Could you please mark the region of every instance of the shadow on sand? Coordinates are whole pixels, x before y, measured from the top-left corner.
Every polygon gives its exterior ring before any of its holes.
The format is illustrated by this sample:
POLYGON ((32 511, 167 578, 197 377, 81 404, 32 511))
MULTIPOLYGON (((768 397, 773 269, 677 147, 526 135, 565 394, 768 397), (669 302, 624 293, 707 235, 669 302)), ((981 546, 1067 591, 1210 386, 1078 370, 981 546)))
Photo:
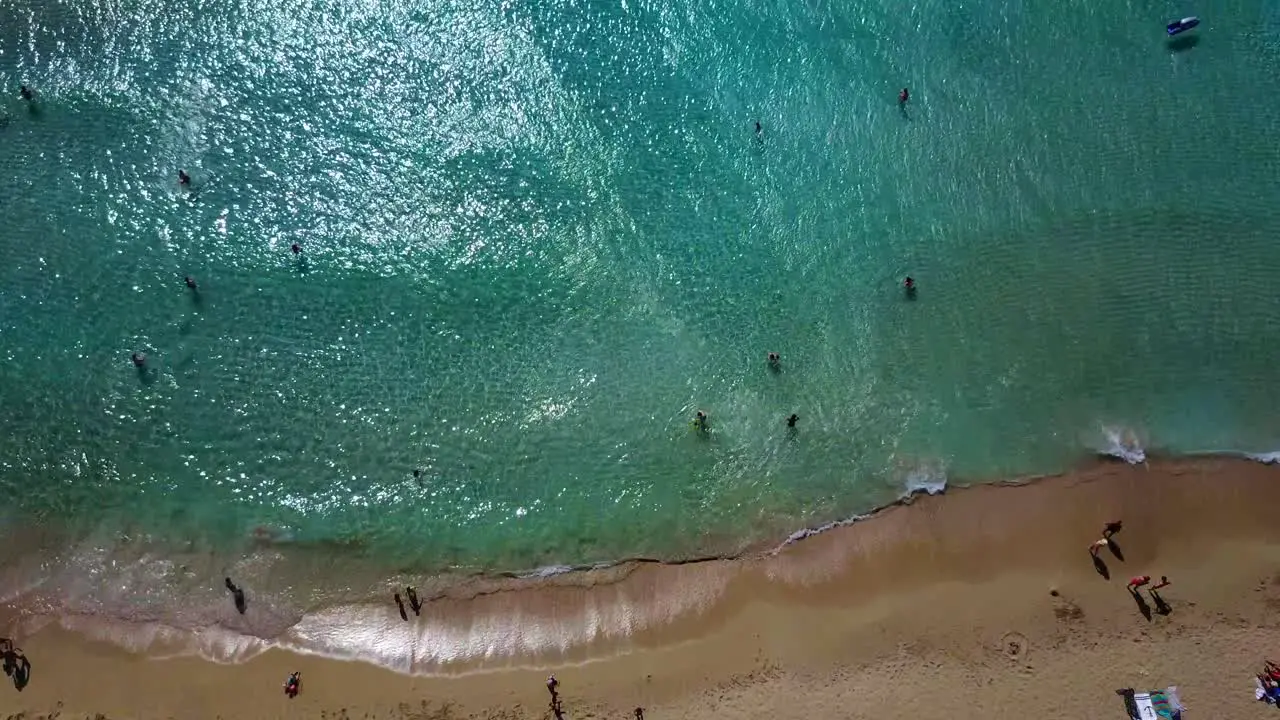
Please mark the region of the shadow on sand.
POLYGON ((1172 613, 1172 608, 1165 602, 1157 590, 1152 589, 1149 591, 1155 606, 1155 612, 1163 616, 1167 616, 1172 613))
POLYGON ((1125 558, 1119 545, 1112 538, 1108 537, 1107 540, 1107 546, 1111 553, 1120 561, 1124 562, 1125 558))
POLYGON ((11 639, 0 639, 0 648, 3 648, 3 668, 6 675, 11 677, 14 685, 18 691, 22 691, 30 681, 32 667, 30 662, 21 649, 13 647, 11 639))
POLYGON ((1110 573, 1108 567, 1102 559, 1096 555, 1091 553, 1091 556, 1095 570, 1106 580, 1110 580, 1110 573))
POLYGON ((1150 607, 1142 596, 1140 592, 1130 586, 1129 591, 1134 600, 1137 605, 1140 612, 1149 622, 1152 618, 1152 611, 1150 607))

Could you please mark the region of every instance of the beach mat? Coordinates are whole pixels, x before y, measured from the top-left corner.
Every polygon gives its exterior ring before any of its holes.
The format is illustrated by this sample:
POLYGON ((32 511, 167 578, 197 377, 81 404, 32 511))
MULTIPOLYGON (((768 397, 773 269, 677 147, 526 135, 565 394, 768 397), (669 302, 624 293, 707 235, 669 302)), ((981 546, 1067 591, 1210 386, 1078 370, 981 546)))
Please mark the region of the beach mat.
POLYGON ((1124 700, 1126 712, 1132 720, 1181 720, 1185 708, 1181 705, 1176 686, 1171 686, 1163 690, 1155 690, 1148 692, 1135 692, 1132 688, 1116 691, 1124 700))

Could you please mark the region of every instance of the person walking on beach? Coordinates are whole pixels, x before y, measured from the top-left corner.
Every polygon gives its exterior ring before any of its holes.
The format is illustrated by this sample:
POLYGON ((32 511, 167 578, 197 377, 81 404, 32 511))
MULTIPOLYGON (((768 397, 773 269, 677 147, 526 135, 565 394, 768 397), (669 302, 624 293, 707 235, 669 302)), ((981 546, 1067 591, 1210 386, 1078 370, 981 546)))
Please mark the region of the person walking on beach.
POLYGON ((559 682, 554 675, 549 675, 546 681, 546 686, 550 694, 553 701, 558 697, 558 690, 559 682))
POLYGON ((407 613, 403 602, 399 593, 394 593, 394 600, 398 607, 399 613, 403 621, 408 621, 407 613))
POLYGON ((420 615, 420 610, 422 605, 417 596, 416 591, 413 587, 407 586, 406 589, 406 595, 409 599, 410 608, 411 608, 416 616, 420 615))
POLYGON ((1101 549, 1109 546, 1110 540, 1106 538, 1103 538, 1092 543, 1089 550, 1091 555, 1092 555, 1096 558, 1101 549))
POLYGON ((1141 576, 1134 576, 1127 584, 1127 588, 1136 595, 1137 589, 1147 585, 1151 582, 1151 577, 1146 575, 1141 576))
POLYGON ((295 698, 300 691, 300 671, 295 671, 289 675, 284 685, 284 692, 290 699, 295 698))
POLYGON ((1122 521, 1106 522, 1102 537, 1108 539, 1122 530, 1122 521))
POLYGON ((644 720, 644 711, 643 707, 636 707, 634 711, 634 715, 637 720, 644 720))

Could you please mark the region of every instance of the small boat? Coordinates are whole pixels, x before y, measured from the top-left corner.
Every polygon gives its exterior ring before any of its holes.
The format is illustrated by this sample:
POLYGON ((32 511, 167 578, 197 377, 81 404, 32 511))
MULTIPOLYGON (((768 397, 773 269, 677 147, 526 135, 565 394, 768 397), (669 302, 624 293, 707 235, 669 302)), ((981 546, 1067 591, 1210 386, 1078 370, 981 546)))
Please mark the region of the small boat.
POLYGON ((1191 16, 1169 23, 1166 28, 1168 36, 1176 35, 1196 27, 1200 22, 1200 18, 1191 16))

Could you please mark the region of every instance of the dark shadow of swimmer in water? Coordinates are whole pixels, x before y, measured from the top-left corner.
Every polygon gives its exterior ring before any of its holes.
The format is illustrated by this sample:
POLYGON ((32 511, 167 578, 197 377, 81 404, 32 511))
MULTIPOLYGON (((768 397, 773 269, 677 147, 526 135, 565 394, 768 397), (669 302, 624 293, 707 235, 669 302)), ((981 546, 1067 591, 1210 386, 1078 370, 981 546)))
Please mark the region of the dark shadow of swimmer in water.
POLYGON ((1200 36, 1197 34, 1183 34, 1168 40, 1166 44, 1168 50, 1172 53, 1180 53, 1188 51, 1196 47, 1200 41, 1200 36))
POLYGON ((1109 580, 1110 576, 1109 569, 1103 560, 1098 556, 1091 553, 1091 556, 1095 569, 1104 579, 1109 580))

